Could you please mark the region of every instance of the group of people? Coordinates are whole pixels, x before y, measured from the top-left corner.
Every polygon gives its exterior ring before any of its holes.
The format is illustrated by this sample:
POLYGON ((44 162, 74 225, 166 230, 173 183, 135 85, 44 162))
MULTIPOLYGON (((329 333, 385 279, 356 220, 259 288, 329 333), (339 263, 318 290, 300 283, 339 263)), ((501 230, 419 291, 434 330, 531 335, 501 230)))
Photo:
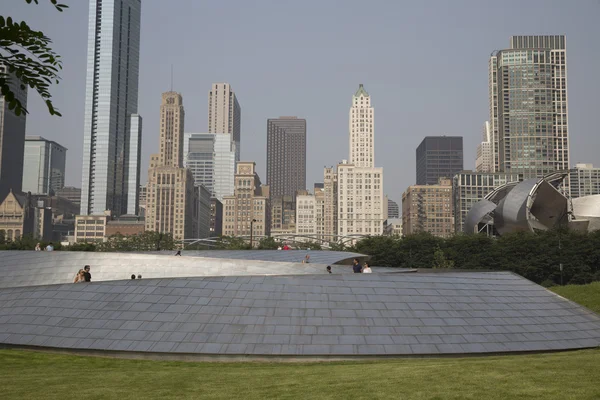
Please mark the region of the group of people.
POLYGON ((368 262, 365 261, 362 266, 360 264, 358 259, 354 257, 353 264, 353 272, 356 273, 372 273, 372 271, 368 263, 368 262))
MULTIPOLYGON (((132 280, 136 279, 136 275, 134 274, 132 274, 131 277, 132 280)), ((137 277, 137 279, 142 279, 142 275, 140 274, 138 274, 137 277)))
MULTIPOLYGON (((45 247, 45 251, 54 251, 54 248, 51 242, 45 247)), ((41 245, 40 243, 37 243, 35 247, 35 251, 40 251, 42 250, 41 245)))
POLYGON ((84 269, 80 269, 74 279, 74 283, 91 282, 91 278, 90 267, 89 265, 85 265, 84 269))
POLYGON ((280 246, 276 249, 279 250, 291 250, 291 248, 286 244, 285 243, 283 247, 280 246))

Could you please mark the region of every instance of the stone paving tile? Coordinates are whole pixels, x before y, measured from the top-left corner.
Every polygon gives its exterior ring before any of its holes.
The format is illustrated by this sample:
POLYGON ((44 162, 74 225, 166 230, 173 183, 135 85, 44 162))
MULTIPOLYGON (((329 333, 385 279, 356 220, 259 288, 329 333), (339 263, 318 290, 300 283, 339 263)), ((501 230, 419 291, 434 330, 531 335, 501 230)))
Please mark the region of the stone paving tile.
POLYGON ((533 284, 510 273, 456 273, 443 274, 388 274, 357 275, 239 276, 104 282, 90 285, 62 285, 0 289, 0 343, 72 348, 127 351, 226 354, 282 355, 447 354, 568 349, 600 346, 600 317, 533 284))

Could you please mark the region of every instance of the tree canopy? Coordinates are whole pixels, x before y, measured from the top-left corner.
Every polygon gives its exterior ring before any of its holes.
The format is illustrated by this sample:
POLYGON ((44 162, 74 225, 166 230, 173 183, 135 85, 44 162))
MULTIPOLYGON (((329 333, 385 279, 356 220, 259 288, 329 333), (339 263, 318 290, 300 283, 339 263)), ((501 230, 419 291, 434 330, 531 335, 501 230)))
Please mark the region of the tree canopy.
MULTIPOLYGON (((60 56, 53 51, 51 45, 53 41, 42 32, 34 30, 24 21, 15 21, 12 17, 0 15, 0 65, 4 64, 7 73, 0 72, 0 92, 8 104, 8 108, 18 115, 28 112, 25 105, 19 99, 15 92, 16 86, 25 91, 28 87, 36 90, 45 102, 50 114, 60 116, 60 112, 53 106, 50 85, 54 83, 58 84, 60 80, 59 72, 62 68, 62 62, 60 56), (16 76, 17 82, 11 82, 16 76)), ((57 11, 61 12, 69 6, 58 3, 58 0, 49 0, 57 11)), ((38 0, 24 0, 29 4, 33 3, 38 4, 38 0)))

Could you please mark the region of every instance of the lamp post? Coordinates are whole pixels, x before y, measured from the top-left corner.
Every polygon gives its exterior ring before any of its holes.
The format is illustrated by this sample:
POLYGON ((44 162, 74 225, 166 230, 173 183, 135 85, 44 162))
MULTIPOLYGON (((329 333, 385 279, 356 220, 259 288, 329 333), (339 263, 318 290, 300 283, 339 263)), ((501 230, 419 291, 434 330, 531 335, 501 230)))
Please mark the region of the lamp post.
POLYGON ((256 222, 256 219, 252 219, 250 223, 250 229, 251 227, 250 236, 250 241, 251 249, 253 249, 253 223, 256 222))

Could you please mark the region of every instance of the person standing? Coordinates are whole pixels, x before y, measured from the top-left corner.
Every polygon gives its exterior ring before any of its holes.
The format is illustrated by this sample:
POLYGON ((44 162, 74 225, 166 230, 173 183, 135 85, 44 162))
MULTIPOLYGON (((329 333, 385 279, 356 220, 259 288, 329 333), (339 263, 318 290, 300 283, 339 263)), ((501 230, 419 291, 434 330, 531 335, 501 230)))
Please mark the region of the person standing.
POLYGON ((91 278, 90 267, 89 265, 85 265, 84 270, 84 278, 85 282, 91 282, 91 278))
POLYGON ((357 258, 354 258, 353 263, 353 272, 356 273, 361 273, 362 271, 362 269, 359 262, 357 258))
POLYGON ((366 262, 365 262, 362 269, 362 273, 372 273, 372 271, 368 263, 366 262))
POLYGON ((84 274, 84 270, 82 269, 80 269, 76 275, 74 279, 73 283, 80 283, 85 281, 84 274))

